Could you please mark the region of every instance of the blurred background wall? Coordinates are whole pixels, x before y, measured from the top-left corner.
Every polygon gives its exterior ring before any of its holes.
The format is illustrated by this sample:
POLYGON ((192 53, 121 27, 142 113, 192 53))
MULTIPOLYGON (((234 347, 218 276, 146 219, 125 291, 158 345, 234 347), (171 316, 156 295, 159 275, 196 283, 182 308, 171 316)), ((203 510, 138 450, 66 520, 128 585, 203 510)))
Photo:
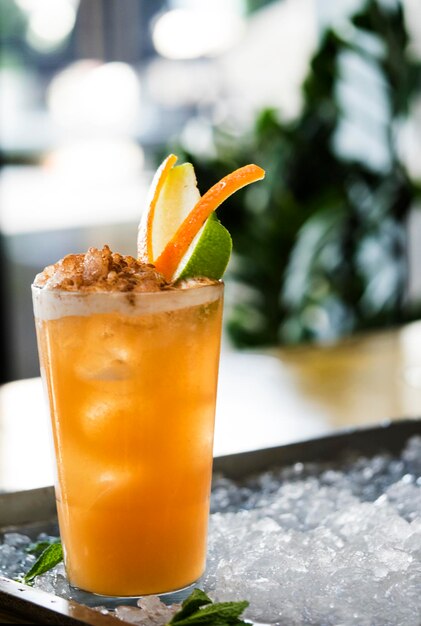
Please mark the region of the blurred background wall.
POLYGON ((135 254, 136 229, 153 170, 161 157, 171 149, 195 162, 202 192, 233 168, 254 161, 267 169, 266 182, 241 192, 224 205, 218 216, 233 234, 235 252, 227 276, 227 328, 231 343, 239 347, 331 340, 362 329, 388 326, 421 316, 421 219, 419 211, 421 175, 421 2, 415 0, 103 0, 0 0, 0 139, 1 161, 0 195, 1 297, 1 381, 36 376, 38 370, 29 286, 37 272, 64 255, 107 243, 119 252, 135 254))

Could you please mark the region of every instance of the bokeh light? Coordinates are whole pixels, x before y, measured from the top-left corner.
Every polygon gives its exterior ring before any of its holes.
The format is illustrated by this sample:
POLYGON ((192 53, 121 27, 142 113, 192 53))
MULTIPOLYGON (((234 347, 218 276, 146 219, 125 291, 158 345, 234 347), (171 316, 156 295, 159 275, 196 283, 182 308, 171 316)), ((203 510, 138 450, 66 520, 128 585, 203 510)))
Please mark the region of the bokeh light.
POLYGON ((140 84, 136 72, 127 64, 119 62, 106 63, 90 60, 84 60, 72 64, 57 75, 52 81, 48 90, 47 98, 48 106, 54 121, 61 126, 72 129, 78 129, 91 132, 100 129, 109 131, 130 132, 138 117, 140 106, 140 84))
POLYGON ((41 52, 50 52, 60 47, 70 34, 74 28, 79 0, 16 0, 16 3, 23 12, 27 14, 28 19, 27 40, 28 44, 35 49, 41 52))
POLYGON ((68 177, 80 181, 87 181, 106 184, 117 183, 123 183, 139 176, 144 164, 144 156, 142 148, 134 142, 126 139, 99 139, 73 141, 51 152, 44 161, 45 167, 57 176, 68 177))
POLYGON ((221 11, 215 7, 207 8, 198 5, 195 10, 179 8, 164 13, 156 20, 152 34, 155 47, 158 53, 169 59, 192 59, 204 56, 214 56, 230 48, 241 36, 244 26, 241 17, 229 9, 221 11))

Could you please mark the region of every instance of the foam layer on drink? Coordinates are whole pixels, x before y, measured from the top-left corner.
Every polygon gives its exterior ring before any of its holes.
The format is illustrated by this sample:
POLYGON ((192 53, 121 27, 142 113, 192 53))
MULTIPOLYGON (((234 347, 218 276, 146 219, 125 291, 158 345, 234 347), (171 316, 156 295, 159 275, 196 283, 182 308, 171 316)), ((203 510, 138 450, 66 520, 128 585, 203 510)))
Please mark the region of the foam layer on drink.
POLYGON ((196 278, 176 283, 168 282, 151 264, 145 264, 130 256, 113 253, 106 244, 102 250, 91 248, 84 254, 70 254, 53 265, 47 267, 35 277, 33 288, 34 313, 36 318, 48 320, 71 315, 86 315, 116 312, 129 315, 175 310, 214 301, 219 297, 220 291, 215 286, 222 288, 222 283, 205 278, 196 278))

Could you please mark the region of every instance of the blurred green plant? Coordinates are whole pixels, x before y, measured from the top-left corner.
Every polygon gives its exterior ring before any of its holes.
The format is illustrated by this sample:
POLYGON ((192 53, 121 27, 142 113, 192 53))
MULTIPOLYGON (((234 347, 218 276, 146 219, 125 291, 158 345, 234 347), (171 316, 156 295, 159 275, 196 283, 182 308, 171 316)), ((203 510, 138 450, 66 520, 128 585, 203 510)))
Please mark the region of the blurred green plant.
POLYGON ((3 0, 0 4, 0 38, 1 42, 0 55, 0 64, 2 64, 5 46, 5 44, 24 36, 26 27, 26 22, 24 14, 13 0, 3 0))
POLYGON ((329 29, 324 33, 303 87, 303 106, 299 117, 292 122, 283 122, 274 110, 265 110, 258 117, 253 131, 246 136, 236 137, 221 128, 213 128, 215 153, 212 159, 185 153, 195 162, 200 186, 205 189, 229 171, 247 162, 256 162, 267 170, 266 181, 232 197, 220 217, 233 236, 235 257, 230 269, 231 278, 242 285, 228 321, 229 332, 236 345, 245 346, 332 339, 359 329, 388 326, 405 320, 408 272, 406 220, 419 188, 408 176, 400 157, 396 134, 408 114, 411 102, 421 87, 421 65, 410 58, 403 12, 401 3, 370 0, 339 29, 329 29))
POLYGON ((246 11, 246 12, 251 13, 265 7, 266 6, 278 0, 243 0, 244 7, 246 11))

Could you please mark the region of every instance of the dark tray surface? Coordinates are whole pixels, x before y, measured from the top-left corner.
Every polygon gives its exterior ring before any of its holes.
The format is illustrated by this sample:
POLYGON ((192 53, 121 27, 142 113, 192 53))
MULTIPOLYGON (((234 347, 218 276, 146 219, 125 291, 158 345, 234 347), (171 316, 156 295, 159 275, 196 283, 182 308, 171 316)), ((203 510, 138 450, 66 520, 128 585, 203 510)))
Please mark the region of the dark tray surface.
MULTIPOLYGON (((393 422, 385 422, 380 425, 358 429, 351 429, 320 438, 282 446, 216 458, 214 462, 214 471, 223 473, 230 478, 239 479, 256 472, 263 471, 275 466, 280 467, 299 462, 336 461, 349 452, 370 456, 383 451, 396 454, 402 449, 409 438, 414 435, 421 435, 421 419, 409 419, 393 422)), ((61 624, 65 626, 79 626, 83 625, 102 626, 122 624, 126 623, 111 616, 104 615, 74 601, 68 601, 10 580, 0 576, 0 623, 61 624)), ((24 531, 28 532, 32 526, 34 532, 40 532, 40 521, 48 520, 45 524, 51 526, 54 507, 54 495, 51 486, 40 490, 35 490, 13 494, 0 494, 0 531, 12 525, 16 530, 25 523, 30 524, 24 531)))
POLYGON ((372 456, 381 452, 388 452, 392 454, 398 454, 403 448, 409 438, 415 435, 421 435, 421 418, 412 418, 395 421, 384 421, 380 425, 342 430, 336 433, 322 437, 276 447, 224 456, 214 459, 214 471, 223 473, 232 479, 240 479, 253 473, 263 471, 272 467, 283 467, 299 462, 333 462, 338 461, 348 453, 356 453, 362 456, 372 456))

